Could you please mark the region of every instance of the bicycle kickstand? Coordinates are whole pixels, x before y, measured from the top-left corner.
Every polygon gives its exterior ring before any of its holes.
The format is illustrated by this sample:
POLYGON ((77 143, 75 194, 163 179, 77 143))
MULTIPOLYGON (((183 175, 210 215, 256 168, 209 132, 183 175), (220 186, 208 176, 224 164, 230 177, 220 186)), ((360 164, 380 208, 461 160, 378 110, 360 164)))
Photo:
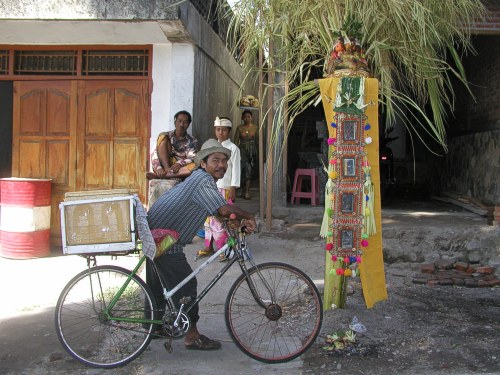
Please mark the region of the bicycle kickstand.
POLYGON ((169 337, 165 343, 164 342, 164 346, 165 350, 169 353, 171 353, 173 352, 172 343, 173 340, 170 336, 170 339, 169 337))

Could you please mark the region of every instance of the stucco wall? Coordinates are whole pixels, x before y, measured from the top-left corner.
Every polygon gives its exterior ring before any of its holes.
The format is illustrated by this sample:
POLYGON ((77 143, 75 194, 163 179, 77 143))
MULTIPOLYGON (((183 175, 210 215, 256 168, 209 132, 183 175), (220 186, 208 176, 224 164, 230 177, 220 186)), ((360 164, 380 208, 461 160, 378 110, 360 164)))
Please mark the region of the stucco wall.
POLYGON ((1 0, 0 3, 2 18, 25 19, 136 19, 176 19, 178 14, 177 7, 171 5, 178 3, 178 0, 98 0, 1 0))

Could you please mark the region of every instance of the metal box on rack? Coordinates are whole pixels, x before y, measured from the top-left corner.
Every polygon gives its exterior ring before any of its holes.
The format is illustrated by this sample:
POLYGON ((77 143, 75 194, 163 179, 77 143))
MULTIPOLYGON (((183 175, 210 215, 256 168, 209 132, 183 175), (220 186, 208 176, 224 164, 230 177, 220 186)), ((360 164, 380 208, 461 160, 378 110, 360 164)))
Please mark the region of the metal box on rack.
POLYGON ((121 252, 133 250, 136 245, 136 236, 134 220, 134 197, 129 190, 122 189, 115 190, 91 191, 67 193, 65 197, 65 201, 60 203, 62 241, 64 254, 79 254, 121 252))

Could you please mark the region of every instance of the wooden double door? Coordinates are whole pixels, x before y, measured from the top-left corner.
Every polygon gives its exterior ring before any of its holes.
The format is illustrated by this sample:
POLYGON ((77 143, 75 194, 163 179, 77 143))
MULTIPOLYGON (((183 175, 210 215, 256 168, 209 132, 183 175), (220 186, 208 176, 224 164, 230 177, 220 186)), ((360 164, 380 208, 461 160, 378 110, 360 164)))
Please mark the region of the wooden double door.
POLYGON ((74 80, 56 81, 18 81, 14 83, 13 147, 12 164, 12 176, 27 178, 52 178, 51 233, 51 241, 54 246, 61 243, 61 234, 59 204, 63 199, 66 192, 89 190, 101 190, 123 188, 136 190, 144 203, 146 196, 146 182, 145 177, 148 153, 149 105, 148 80, 100 80, 96 81, 74 80))

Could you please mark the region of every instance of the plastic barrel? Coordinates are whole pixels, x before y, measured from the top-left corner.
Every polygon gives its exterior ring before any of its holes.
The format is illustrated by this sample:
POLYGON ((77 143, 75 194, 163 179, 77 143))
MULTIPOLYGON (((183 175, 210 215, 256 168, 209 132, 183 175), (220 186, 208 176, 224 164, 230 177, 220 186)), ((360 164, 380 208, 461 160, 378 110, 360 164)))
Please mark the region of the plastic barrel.
POLYGON ((51 179, 4 178, 0 180, 1 228, 0 233, 0 256, 15 259, 25 259, 42 257, 50 255, 50 225, 51 203, 51 179))

